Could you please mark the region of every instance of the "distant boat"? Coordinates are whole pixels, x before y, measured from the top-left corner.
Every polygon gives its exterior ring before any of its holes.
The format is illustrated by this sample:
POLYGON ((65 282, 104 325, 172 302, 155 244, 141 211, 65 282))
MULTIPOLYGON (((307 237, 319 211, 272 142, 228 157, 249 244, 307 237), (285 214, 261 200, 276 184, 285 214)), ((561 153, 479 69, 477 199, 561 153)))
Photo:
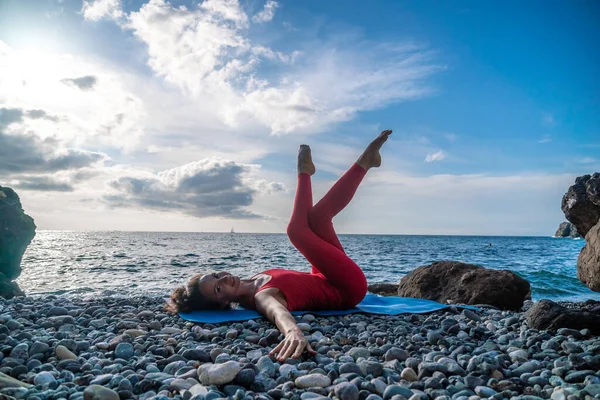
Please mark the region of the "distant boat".
POLYGON ((235 233, 234 229, 232 226, 230 233, 233 234, 235 233))

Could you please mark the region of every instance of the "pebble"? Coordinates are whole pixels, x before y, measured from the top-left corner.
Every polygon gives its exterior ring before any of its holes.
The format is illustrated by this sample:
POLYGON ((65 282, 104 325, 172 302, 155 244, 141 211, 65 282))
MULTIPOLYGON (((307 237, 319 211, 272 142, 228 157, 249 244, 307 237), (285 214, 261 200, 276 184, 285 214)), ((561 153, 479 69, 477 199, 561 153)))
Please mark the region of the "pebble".
POLYGON ((296 387, 301 389, 305 388, 320 387, 326 387, 331 385, 331 379, 327 375, 317 374, 310 374, 308 375, 302 376, 295 379, 294 383, 296 387))
POLYGON ((33 382, 35 385, 39 385, 44 386, 56 381, 56 379, 50 372, 46 371, 43 371, 39 373, 34 377, 33 382))
POLYGON ((66 347, 62 345, 58 345, 55 350, 56 357, 60 360, 77 360, 77 356, 66 347))
POLYGON ((410 390, 402 386, 398 385, 389 385, 385 390, 383 394, 383 399, 386 400, 391 400, 394 396, 398 395, 402 396, 407 399, 408 399, 413 396, 413 392, 410 390))
POLYGON ((481 317, 471 310, 467 309, 464 309, 463 311, 463 315, 467 318, 473 321, 477 322, 481 321, 481 317))
POLYGON ((119 395, 114 391, 108 388, 98 385, 90 385, 84 390, 83 395, 83 400, 120 400, 119 395))
POLYGON ((343 382, 335 386, 334 391, 335 395, 341 400, 359 400, 359 391, 356 385, 347 382, 343 382))
POLYGON ((232 381, 241 369, 241 367, 239 363, 235 361, 228 361, 221 364, 207 364, 201 365, 198 369, 198 373, 201 383, 205 385, 222 385, 232 381))
POLYGON ((418 377, 415 371, 411 368, 404 368, 401 373, 400 377, 403 379, 411 382, 419 380, 418 379, 418 377))
POLYGON ((0 396, 39 400, 99 398, 154 400, 214 400, 226 397, 236 400, 300 400, 309 398, 367 400, 470 400, 490 398, 589 400, 600 395, 600 375, 597 371, 600 355, 599 341, 587 330, 560 329, 557 333, 529 330, 522 313, 483 308, 479 311, 449 309, 435 314, 387 316, 357 314, 332 317, 301 316, 297 319, 318 355, 277 363, 267 353, 279 343, 281 334, 265 319, 217 324, 192 324, 163 311, 163 298, 140 297, 135 299, 113 298, 106 296, 84 299, 49 296, 37 298, 0 299, 0 371, 36 386, 0 389, 0 396))

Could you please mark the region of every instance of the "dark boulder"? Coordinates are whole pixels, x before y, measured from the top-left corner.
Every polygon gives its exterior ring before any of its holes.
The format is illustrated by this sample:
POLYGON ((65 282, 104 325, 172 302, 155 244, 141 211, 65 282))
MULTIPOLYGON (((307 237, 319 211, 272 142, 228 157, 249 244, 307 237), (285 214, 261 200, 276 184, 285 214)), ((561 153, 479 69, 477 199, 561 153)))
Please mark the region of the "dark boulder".
POLYGON ((600 292, 600 222, 599 222, 589 230, 585 238, 586 243, 579 255, 577 265, 577 278, 593 291, 600 292))
POLYGON ((487 269, 479 266, 452 261, 441 261, 425 266, 420 266, 401 279, 398 291, 398 296, 428 299, 443 303, 447 302, 469 304, 485 304, 494 306, 501 309, 520 310, 524 302, 530 295, 530 286, 529 282, 510 271, 487 269))
POLYGON ((0 186, 0 296, 9 298, 23 294, 16 283, 12 282, 21 274, 21 260, 26 248, 31 242, 35 234, 36 227, 32 218, 24 213, 18 195, 10 188, 0 186))
POLYGON ((556 232, 554 236, 554 237, 558 237, 581 238, 581 236, 577 231, 575 225, 570 222, 562 222, 556 232))
POLYGON ((577 275, 579 279, 591 289, 595 291, 600 291, 600 226, 597 225, 600 223, 600 173, 595 173, 592 175, 586 175, 576 178, 575 184, 571 186, 563 197, 562 202, 562 209, 567 219, 575 225, 578 233, 585 237, 586 244, 580 253, 577 264, 577 275))
POLYGON ((383 283, 376 283, 368 285, 368 291, 372 293, 384 296, 397 296, 398 289, 399 285, 395 284, 383 283))
POLYGON ((583 311, 579 309, 569 309, 550 300, 544 299, 534 304, 526 313, 527 318, 527 322, 530 328, 541 330, 555 331, 560 328, 568 328, 580 330, 587 328, 595 335, 600 335, 600 313, 589 311, 583 311))
POLYGON ((579 234, 585 237, 590 229, 600 221, 600 173, 595 173, 592 175, 586 175, 576 178, 575 184, 570 187, 563 197, 562 202, 562 211, 564 212, 566 219, 574 224, 579 234))

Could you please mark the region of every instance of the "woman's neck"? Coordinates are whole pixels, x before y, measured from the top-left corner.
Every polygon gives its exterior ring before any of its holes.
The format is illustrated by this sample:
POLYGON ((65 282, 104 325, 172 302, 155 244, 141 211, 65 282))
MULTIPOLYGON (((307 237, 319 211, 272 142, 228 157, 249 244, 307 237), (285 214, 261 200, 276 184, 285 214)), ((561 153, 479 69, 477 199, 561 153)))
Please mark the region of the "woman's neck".
POLYGON ((254 297, 257 291, 261 284, 256 278, 247 279, 241 280, 238 295, 234 301, 247 308, 254 308, 254 297))

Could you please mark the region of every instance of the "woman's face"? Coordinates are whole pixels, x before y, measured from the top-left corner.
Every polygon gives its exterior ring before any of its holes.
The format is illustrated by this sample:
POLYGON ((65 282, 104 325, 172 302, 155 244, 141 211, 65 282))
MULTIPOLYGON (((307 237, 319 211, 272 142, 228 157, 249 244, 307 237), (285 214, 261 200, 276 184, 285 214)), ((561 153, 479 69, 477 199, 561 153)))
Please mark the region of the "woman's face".
POLYGON ((199 279, 196 284, 199 291, 208 299, 214 302, 225 305, 235 300, 238 296, 241 279, 227 272, 222 271, 206 274, 199 279))

